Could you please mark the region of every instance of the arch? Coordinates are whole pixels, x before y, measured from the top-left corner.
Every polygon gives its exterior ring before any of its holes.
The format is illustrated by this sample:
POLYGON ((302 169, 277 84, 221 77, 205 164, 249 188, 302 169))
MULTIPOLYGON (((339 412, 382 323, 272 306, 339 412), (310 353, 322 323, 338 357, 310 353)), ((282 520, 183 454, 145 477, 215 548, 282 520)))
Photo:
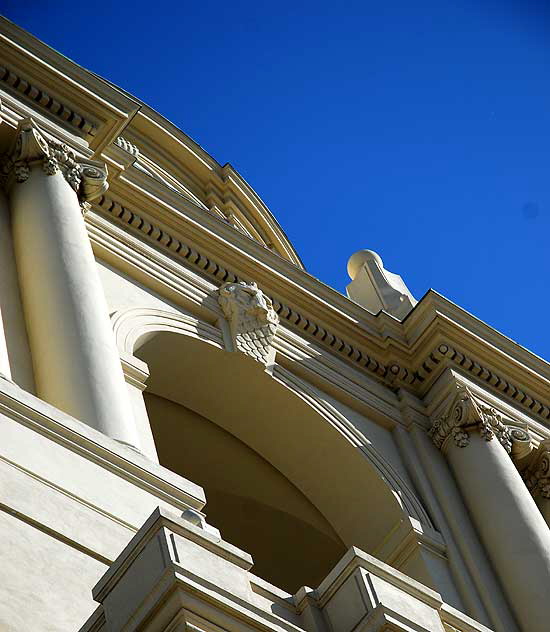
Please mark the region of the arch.
POLYGON ((160 332, 173 332, 198 339, 222 349, 224 348, 222 332, 217 328, 188 314, 143 307, 137 307, 115 311, 111 316, 111 322, 117 346, 120 352, 131 355, 151 338, 160 332))
POLYGON ((418 522, 424 527, 433 528, 430 519, 418 498, 394 468, 345 416, 328 403, 316 389, 286 369, 276 365, 272 375, 268 375, 257 362, 241 354, 224 351, 222 332, 218 328, 203 322, 191 315, 147 308, 132 308, 112 315, 113 327, 120 351, 136 355, 151 366, 151 389, 154 394, 185 406, 218 425, 256 453, 290 481, 323 517, 346 547, 354 545, 374 554, 382 548, 388 535, 408 523, 418 522), (209 397, 203 392, 203 380, 209 380, 217 395, 209 397))

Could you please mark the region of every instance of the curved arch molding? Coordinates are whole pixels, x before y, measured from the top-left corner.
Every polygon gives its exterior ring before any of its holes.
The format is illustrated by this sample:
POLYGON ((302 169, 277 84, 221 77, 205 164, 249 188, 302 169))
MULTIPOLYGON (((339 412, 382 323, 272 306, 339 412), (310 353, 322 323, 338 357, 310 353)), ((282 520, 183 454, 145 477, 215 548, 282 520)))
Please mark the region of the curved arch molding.
MULTIPOLYGON (((272 378, 303 401, 321 418, 328 423, 347 441, 351 448, 358 450, 391 492, 402 512, 404 521, 413 519, 428 529, 434 529, 432 521, 415 493, 395 469, 348 419, 320 396, 318 391, 283 367, 277 366, 272 378)), ((174 333, 192 338, 220 349, 224 349, 223 335, 220 329, 202 321, 191 315, 144 307, 121 310, 114 313, 111 318, 116 341, 120 352, 131 355, 154 336, 162 332, 174 333)))

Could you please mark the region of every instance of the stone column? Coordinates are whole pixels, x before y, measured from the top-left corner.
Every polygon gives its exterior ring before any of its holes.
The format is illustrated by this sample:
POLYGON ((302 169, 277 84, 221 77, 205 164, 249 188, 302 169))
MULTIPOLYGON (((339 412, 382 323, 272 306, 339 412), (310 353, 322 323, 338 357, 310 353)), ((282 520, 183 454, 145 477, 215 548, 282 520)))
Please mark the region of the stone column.
POLYGON ((23 304, 33 361, 37 394, 45 400, 118 441, 137 447, 138 442, 119 357, 110 324, 107 306, 83 218, 83 206, 106 190, 106 167, 99 163, 77 161, 74 154, 66 145, 45 138, 30 118, 19 123, 15 146, 4 168, 8 175, 14 245, 23 304))
POLYGON ((509 455, 512 447, 512 435, 497 412, 476 400, 468 389, 460 387, 447 414, 433 424, 430 433, 434 442, 444 453, 453 471, 467 506, 521 628, 530 632, 546 632, 550 618, 550 531, 509 455))
MULTIPOLYGON (((0 296, 0 376, 5 378, 11 381, 11 377, 10 363, 8 353, 4 323, 2 312, 3 300, 4 296, 0 296)), ((7 199, 3 190, 0 187, 0 245, 3 245, 5 241, 11 239, 9 225, 9 209, 7 199)), ((0 292, 6 291, 5 285, 0 277, 0 292)), ((2 262, 2 253, 0 253, 0 262, 2 262)))

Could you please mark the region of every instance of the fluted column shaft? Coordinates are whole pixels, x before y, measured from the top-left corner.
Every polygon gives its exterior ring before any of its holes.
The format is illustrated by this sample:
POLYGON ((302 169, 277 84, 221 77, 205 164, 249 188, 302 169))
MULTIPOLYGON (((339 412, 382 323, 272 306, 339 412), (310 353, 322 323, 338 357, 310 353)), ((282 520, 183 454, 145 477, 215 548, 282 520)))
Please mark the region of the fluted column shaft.
POLYGON ((448 415, 434 424, 431 431, 434 441, 446 455, 476 527, 522 629, 531 632, 547 632, 550 619, 550 531, 508 453, 511 447, 510 433, 494 410, 476 402, 468 391, 461 391, 455 400, 448 415))
POLYGON ((83 218, 80 201, 89 199, 105 190, 105 169, 98 165, 77 163, 67 147, 44 139, 31 120, 20 123, 18 139, 12 159, 11 209, 14 244, 23 304, 32 354, 37 393, 40 397, 109 436, 137 448, 137 437, 120 362, 108 315, 108 310, 83 218))

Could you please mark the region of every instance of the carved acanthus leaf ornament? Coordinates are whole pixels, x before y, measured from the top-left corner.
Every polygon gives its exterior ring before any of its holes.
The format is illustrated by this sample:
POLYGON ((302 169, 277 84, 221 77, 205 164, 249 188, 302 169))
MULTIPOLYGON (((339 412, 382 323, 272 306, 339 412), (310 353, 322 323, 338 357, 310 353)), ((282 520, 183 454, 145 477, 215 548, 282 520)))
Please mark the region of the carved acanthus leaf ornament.
POLYGON ((546 499, 550 499, 550 441, 546 440, 541 443, 534 455, 531 463, 523 474, 526 485, 534 497, 540 496, 546 499))
POLYGON ((471 432, 476 431, 487 441, 491 441, 496 437, 508 453, 512 452, 513 437, 510 428, 504 424, 501 414, 492 407, 487 406, 475 398, 468 388, 461 387, 456 395, 447 413, 435 421, 429 431, 431 437, 435 445, 443 451, 448 440, 452 439, 457 447, 465 448, 469 444, 471 432))
POLYGON ((32 167, 41 165, 43 171, 48 177, 60 172, 71 187, 77 194, 81 203, 87 203, 104 193, 108 189, 107 176, 107 166, 99 162, 77 159, 74 152, 65 144, 45 137, 41 132, 32 119, 25 119, 19 123, 15 143, 12 150, 2 161, 2 173, 8 180, 12 178, 18 183, 24 183, 30 176, 32 167))
POLYGON ((224 284, 219 291, 219 303, 230 327, 233 349, 246 354, 265 365, 273 361, 274 352, 272 346, 279 322, 279 319, 270 299, 257 287, 256 283, 234 282, 224 284))

